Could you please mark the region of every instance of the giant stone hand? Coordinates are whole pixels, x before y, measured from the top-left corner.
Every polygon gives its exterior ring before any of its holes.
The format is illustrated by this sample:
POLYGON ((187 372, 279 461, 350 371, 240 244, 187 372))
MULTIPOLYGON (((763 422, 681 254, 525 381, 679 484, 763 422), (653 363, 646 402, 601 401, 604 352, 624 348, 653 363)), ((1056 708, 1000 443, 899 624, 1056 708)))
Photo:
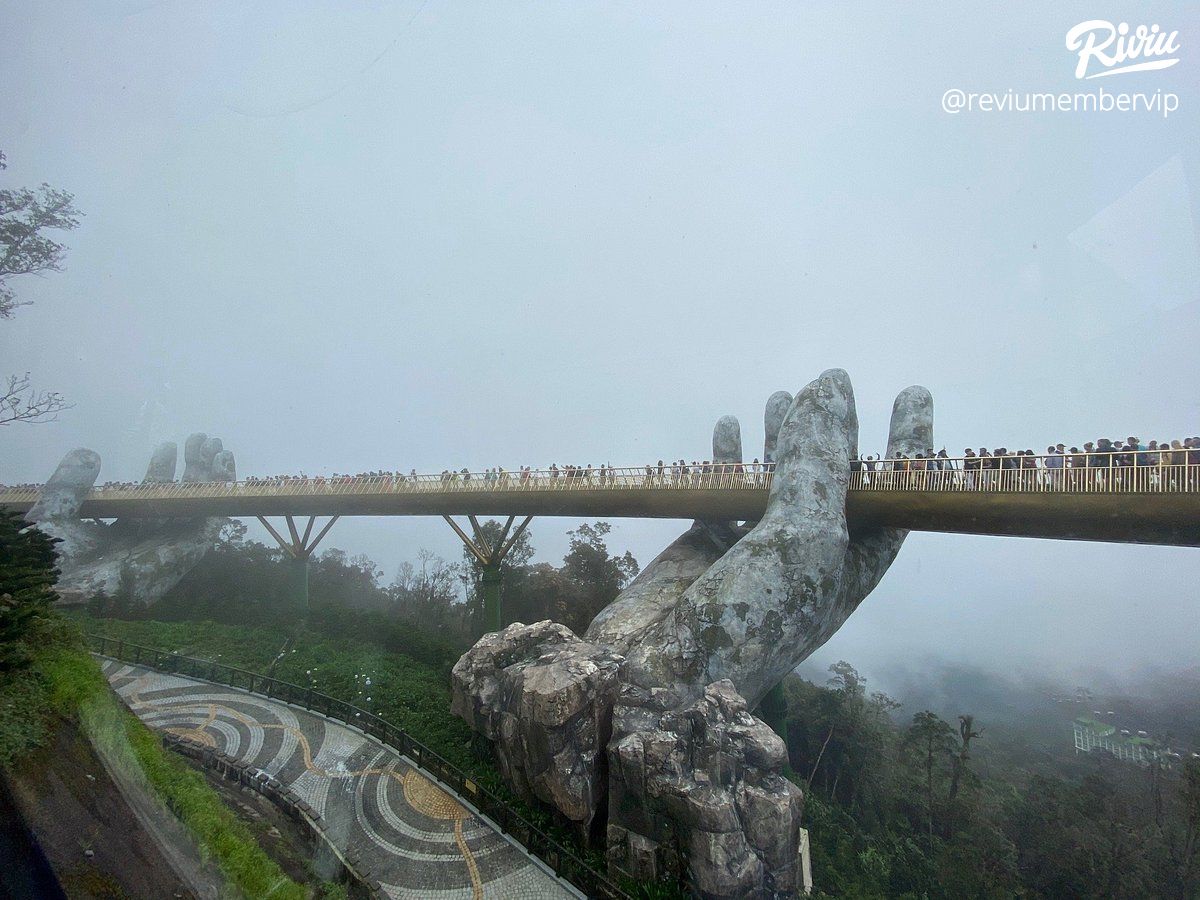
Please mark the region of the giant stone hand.
MULTIPOLYGON (((781 740, 749 711, 782 678, 831 636, 879 582, 907 534, 895 529, 849 529, 844 510, 852 459, 857 453, 858 426, 852 389, 846 372, 830 369, 795 396, 779 391, 766 404, 766 456, 776 467, 766 511, 758 523, 697 522, 657 557, 623 593, 593 621, 583 640, 552 622, 514 626, 483 638, 454 668, 454 709, 495 744, 502 771, 517 791, 549 804, 596 841, 603 832, 610 862, 645 878, 671 871, 671 859, 687 859, 693 892, 706 897, 790 896, 798 890, 800 790, 782 776, 787 754, 781 740)), ((912 386, 896 397, 887 455, 914 455, 932 446, 932 400, 927 390, 912 386)), ((718 421, 713 444, 714 462, 741 461, 740 431, 734 418, 718 421)))
MULTIPOLYGON (((604 643, 610 635, 619 636, 627 659, 623 677, 643 687, 673 689, 684 703, 697 697, 706 685, 728 678, 752 707, 795 666, 827 641, 878 583, 897 554, 906 533, 892 528, 850 533, 844 511, 852 458, 857 455, 858 425, 851 383, 843 370, 829 370, 795 397, 775 436, 775 470, 765 517, 686 586, 682 577, 674 579, 675 600, 656 604, 659 615, 633 629, 622 627, 639 616, 623 596, 588 630, 587 639, 604 643)), ((911 386, 897 397, 893 410, 887 455, 923 453, 932 443, 932 400, 927 390, 911 386)), ((639 578, 647 583, 660 582, 661 556, 639 578)))
MULTIPOLYGON (((139 605, 147 605, 164 596, 216 543, 224 518, 159 519, 119 519, 111 524, 79 520, 80 507, 97 480, 102 465, 98 453, 80 448, 65 455, 27 517, 51 536, 58 538, 60 576, 57 589, 65 604, 81 603, 102 592, 111 597, 124 597, 139 605)), ((236 481, 235 456, 223 448, 221 440, 198 433, 190 436, 185 443, 183 482, 215 481, 228 482, 236 481)), ((163 443, 152 453, 143 484, 171 483, 175 479, 178 451, 174 442, 163 443)))

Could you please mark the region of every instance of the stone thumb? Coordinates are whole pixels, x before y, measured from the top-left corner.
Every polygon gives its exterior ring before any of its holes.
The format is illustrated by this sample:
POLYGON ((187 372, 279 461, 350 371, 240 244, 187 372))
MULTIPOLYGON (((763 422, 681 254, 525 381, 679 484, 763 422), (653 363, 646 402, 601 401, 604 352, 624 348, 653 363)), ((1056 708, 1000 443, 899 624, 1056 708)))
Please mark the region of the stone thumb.
POLYGON ((37 522, 76 519, 81 505, 93 487, 101 469, 101 457, 90 449, 78 448, 65 455, 53 474, 43 487, 38 500, 31 509, 27 517, 31 521, 37 522))

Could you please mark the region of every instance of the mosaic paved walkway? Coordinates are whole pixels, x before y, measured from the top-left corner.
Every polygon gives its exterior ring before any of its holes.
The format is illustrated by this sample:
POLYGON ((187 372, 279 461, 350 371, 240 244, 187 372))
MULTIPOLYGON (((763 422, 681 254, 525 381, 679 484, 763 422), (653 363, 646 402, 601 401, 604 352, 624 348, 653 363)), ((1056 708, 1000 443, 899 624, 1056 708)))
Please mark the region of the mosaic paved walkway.
POLYGON ((247 692, 104 659, 101 664, 111 684, 135 713, 150 726, 200 742, 242 760, 279 780, 320 814, 326 834, 342 851, 353 848, 389 897, 443 900, 490 898, 533 900, 576 897, 565 885, 417 769, 407 758, 359 732, 313 713, 247 692))

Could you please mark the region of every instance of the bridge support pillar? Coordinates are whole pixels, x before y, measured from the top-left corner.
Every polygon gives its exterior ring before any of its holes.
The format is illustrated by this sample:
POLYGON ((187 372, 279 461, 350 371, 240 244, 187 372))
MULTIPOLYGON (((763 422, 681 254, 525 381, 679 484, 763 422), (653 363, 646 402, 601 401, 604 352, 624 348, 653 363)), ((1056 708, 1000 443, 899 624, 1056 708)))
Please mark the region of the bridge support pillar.
POLYGON ((483 626, 485 631, 489 632, 502 630, 503 625, 501 611, 501 599, 502 577, 500 563, 493 562, 483 566, 480 582, 483 604, 483 626))
POLYGON ((754 713, 767 724, 786 742, 786 725, 787 703, 782 680, 768 691, 759 703, 754 713))
POLYGON ((287 572, 288 595, 291 599, 293 609, 301 610, 306 613, 309 605, 309 556, 295 557, 290 555, 283 561, 287 572))
POLYGON ((533 516, 526 516, 514 531, 515 516, 509 516, 500 533, 494 540, 489 538, 474 515, 467 516, 474 536, 470 536, 448 515, 443 515, 445 520, 460 538, 473 558, 478 562, 482 569, 479 588, 482 604, 481 616, 483 633, 497 631, 503 629, 502 596, 502 566, 506 557, 529 525, 533 516))
POLYGON ((314 538, 310 539, 316 520, 316 516, 310 516, 302 536, 299 531, 292 516, 288 515, 285 519, 291 540, 287 540, 262 516, 255 517, 275 539, 286 554, 285 564, 288 574, 289 594, 295 607, 302 615, 307 616, 309 605, 309 561, 313 552, 335 523, 339 517, 333 515, 314 538))

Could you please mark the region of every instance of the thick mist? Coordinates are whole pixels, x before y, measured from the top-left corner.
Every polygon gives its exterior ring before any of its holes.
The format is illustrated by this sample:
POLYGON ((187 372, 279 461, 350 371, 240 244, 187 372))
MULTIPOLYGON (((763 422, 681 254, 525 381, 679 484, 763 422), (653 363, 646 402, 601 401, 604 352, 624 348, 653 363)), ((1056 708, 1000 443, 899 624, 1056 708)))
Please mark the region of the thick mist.
MULTIPOLYGON (((3 185, 48 183, 74 192, 86 219, 67 239, 66 272, 13 283, 28 305, 0 327, 0 358, 76 404, 55 423, 0 432, 0 482, 43 481, 66 450, 87 445, 104 457, 102 480, 140 479, 154 444, 204 429, 236 453, 240 474, 605 463, 706 457, 713 423, 727 412, 740 417, 748 456, 760 453, 762 404, 775 389, 796 390, 828 366, 847 368, 856 387, 864 453, 882 450, 892 397, 909 383, 925 384, 935 396, 937 444, 957 456, 966 445, 1036 449, 1116 435, 1166 440, 1200 433, 1194 359, 1200 336, 1196 58, 1190 45, 1175 69, 1141 75, 1136 90, 1177 90, 1185 103, 1168 119, 1068 116, 947 116, 938 102, 946 88, 1072 90, 1076 82, 1062 34, 1095 11, 1089 4, 1007 4, 988 11, 927 7, 857 15, 842 5, 760 5, 753 16, 723 5, 365 4, 205 5, 115 2, 0 4, 0 147, 9 159, 3 185)), ((914 693, 932 659, 1023 678, 1181 669, 1196 664, 1200 555, 1183 549, 914 534, 881 585, 809 666, 848 659, 890 691, 914 693)), ((440 519, 340 521, 325 545, 368 554, 390 573, 424 547, 456 560, 458 541, 440 519)), ((616 521, 610 544, 646 562, 687 523, 616 521)), ((538 558, 558 561, 575 520, 534 520, 538 558)), ((1192 4, 1156 2, 1143 11, 1191 36, 1200 32, 1192 4)))

